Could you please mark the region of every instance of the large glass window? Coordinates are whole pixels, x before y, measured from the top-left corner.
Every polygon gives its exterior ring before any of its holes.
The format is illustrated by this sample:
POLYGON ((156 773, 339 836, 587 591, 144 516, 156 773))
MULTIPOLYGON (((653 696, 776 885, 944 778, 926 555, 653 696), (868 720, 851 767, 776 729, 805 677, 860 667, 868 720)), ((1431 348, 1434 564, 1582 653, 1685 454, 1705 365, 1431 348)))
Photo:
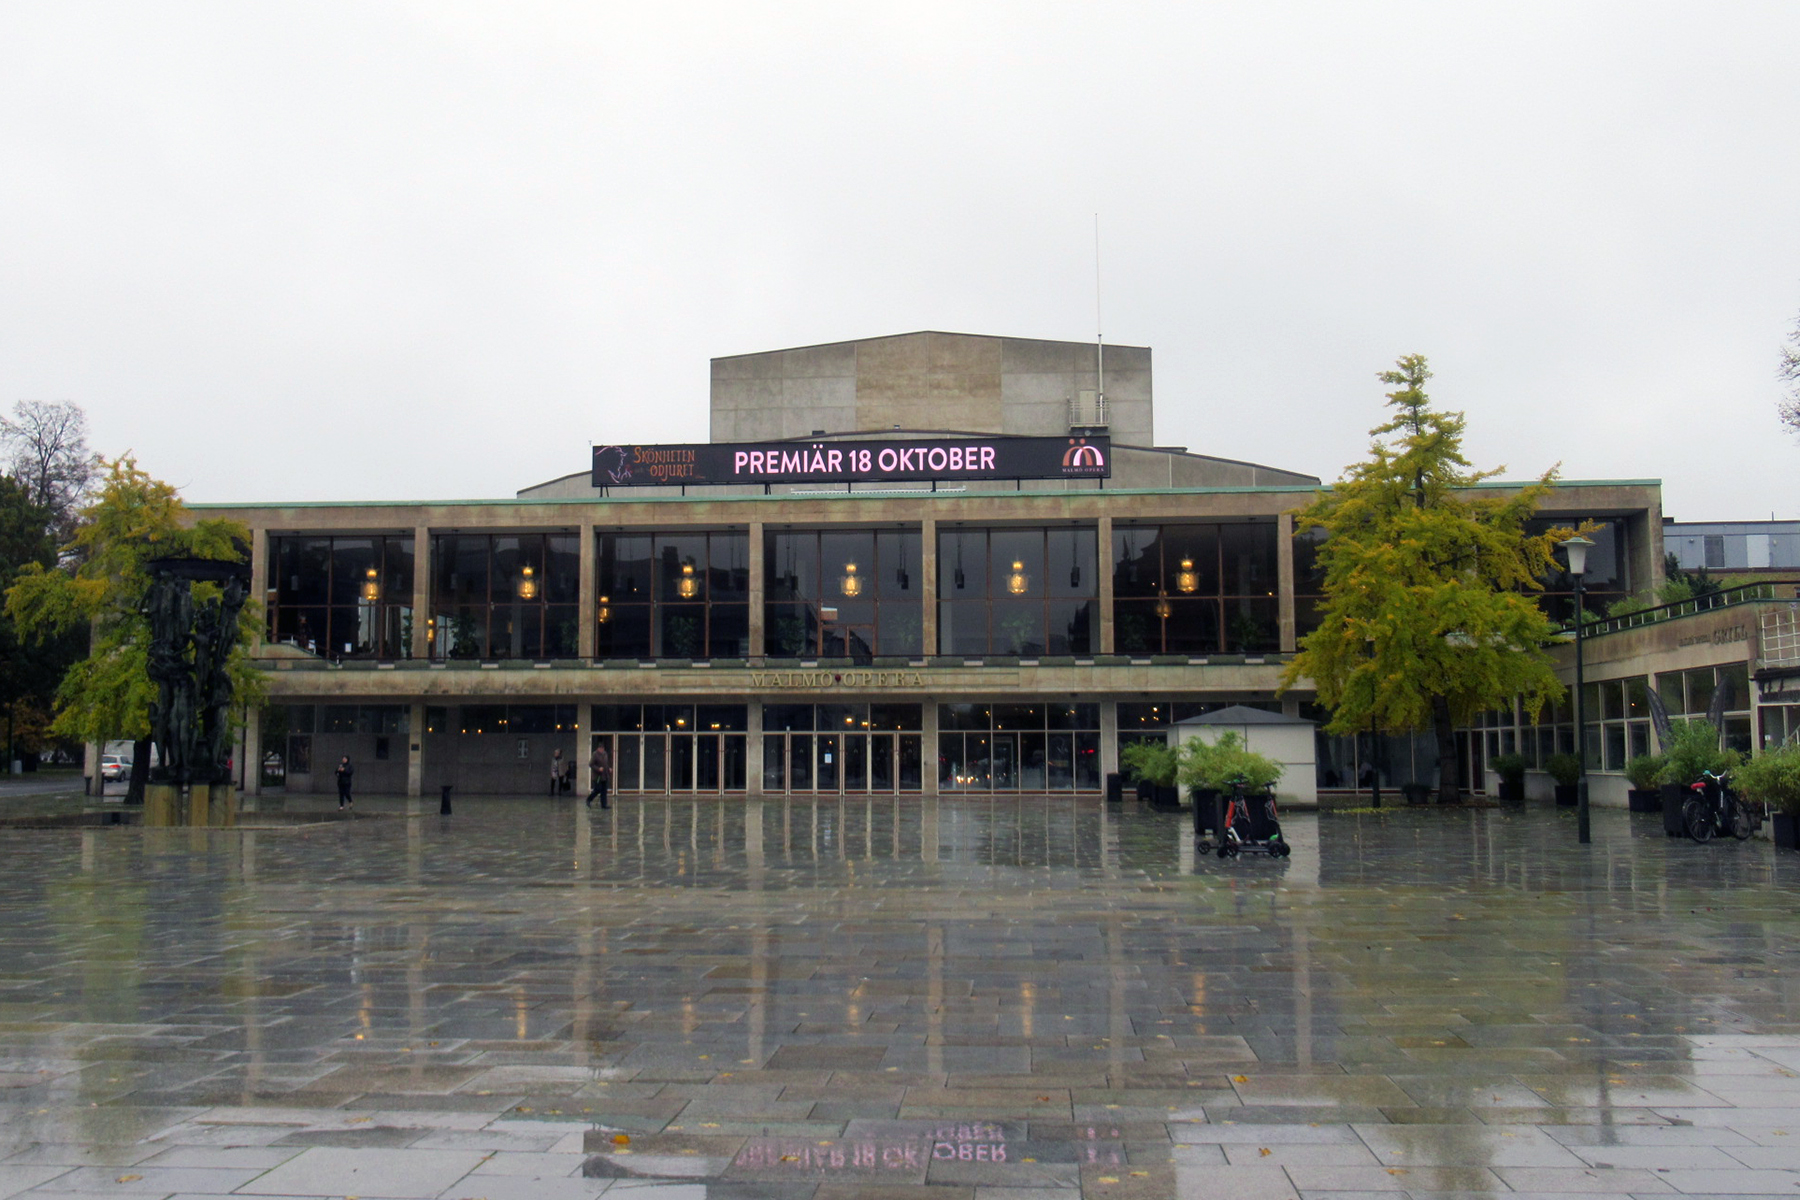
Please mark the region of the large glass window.
POLYGON ((433 538, 433 612, 430 633, 433 659, 573 658, 578 654, 579 541, 575 533, 530 533, 526 534, 443 534, 433 538))
POLYGON ((1113 551, 1115 648, 1122 654, 1264 653, 1279 651, 1278 550, 1275 521, 1235 523, 1115 526, 1113 551))
POLYGON ((748 591, 748 534, 741 531, 697 531, 671 534, 598 533, 597 658, 746 658, 749 653, 748 591))
POLYGON ((277 536, 271 538, 267 620, 269 640, 328 658, 410 658, 413 620, 414 544, 410 534, 324 537, 277 536))
POLYGON ((1086 654, 1094 652, 1098 583, 1096 531, 1086 528, 942 529, 938 546, 939 653, 950 654, 986 654, 1029 656, 1086 654))
MULTIPOLYGON (((1604 614, 1608 606, 1631 595, 1635 587, 1630 570, 1630 546, 1627 523, 1624 518, 1559 517, 1555 518, 1536 518, 1526 523, 1527 532, 1536 535, 1559 526, 1579 525, 1583 520, 1594 520, 1599 527, 1586 534, 1595 544, 1588 552, 1583 587, 1583 604, 1591 614, 1604 614)), ((1572 617, 1574 608, 1574 581, 1562 567, 1562 555, 1557 555, 1555 567, 1543 578, 1544 589, 1539 598, 1540 605, 1553 620, 1566 621, 1572 617)))
POLYGON ((766 535, 766 653, 773 657, 838 657, 909 656, 923 653, 920 533, 915 530, 776 531, 766 535))
POLYGON ((1037 792, 1095 791, 1099 788, 1099 705, 1091 703, 1061 701, 1033 703, 969 702, 939 705, 938 780, 943 791, 1012 791, 1037 792))
POLYGON ((705 792, 745 790, 747 775, 746 707, 741 704, 631 704, 595 705, 591 746, 606 746, 614 766, 614 788, 624 792, 705 792))

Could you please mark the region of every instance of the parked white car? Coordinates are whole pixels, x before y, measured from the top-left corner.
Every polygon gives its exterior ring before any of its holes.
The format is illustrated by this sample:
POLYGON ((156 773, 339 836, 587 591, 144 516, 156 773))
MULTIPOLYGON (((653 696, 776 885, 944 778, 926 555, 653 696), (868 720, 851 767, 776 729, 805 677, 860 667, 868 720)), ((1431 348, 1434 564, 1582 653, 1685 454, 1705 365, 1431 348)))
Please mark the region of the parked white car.
POLYGON ((101 756, 100 765, 100 772, 103 781, 111 781, 128 778, 132 767, 132 760, 117 755, 107 754, 101 756))

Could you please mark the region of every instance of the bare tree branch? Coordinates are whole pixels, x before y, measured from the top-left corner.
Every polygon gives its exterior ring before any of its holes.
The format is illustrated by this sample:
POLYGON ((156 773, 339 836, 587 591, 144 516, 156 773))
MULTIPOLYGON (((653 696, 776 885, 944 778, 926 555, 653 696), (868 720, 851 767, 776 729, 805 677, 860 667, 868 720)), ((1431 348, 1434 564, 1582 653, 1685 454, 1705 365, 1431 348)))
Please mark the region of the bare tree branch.
POLYGON ((0 416, 0 450, 5 452, 9 473, 26 488, 31 502, 51 512, 53 525, 59 535, 66 534, 79 507, 85 502, 94 474, 96 461, 87 444, 87 419, 81 407, 71 402, 18 401, 10 418, 0 416))
POLYGON ((1786 385, 1786 394, 1778 409, 1781 419, 1791 430, 1800 433, 1800 320, 1797 320, 1787 342, 1781 349, 1781 359, 1776 376, 1786 385))

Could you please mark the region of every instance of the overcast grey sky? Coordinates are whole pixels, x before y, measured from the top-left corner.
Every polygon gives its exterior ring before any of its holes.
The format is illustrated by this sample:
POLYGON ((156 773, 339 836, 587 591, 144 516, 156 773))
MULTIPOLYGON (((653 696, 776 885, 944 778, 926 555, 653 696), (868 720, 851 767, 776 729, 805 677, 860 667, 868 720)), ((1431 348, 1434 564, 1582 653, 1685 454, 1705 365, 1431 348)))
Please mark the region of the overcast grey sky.
POLYGON ((1799 517, 1800 448, 1775 419, 1777 350, 1800 309, 1799 3, 932 3, 221 3, 0 0, 0 399, 74 400, 89 411, 97 450, 126 451, 195 501, 487 497, 584 467, 591 440, 705 440, 709 357, 921 329, 1084 340, 1095 334, 1092 219, 1101 213, 1107 340, 1154 347, 1159 442, 1336 477, 1383 414, 1376 372, 1409 351, 1431 356, 1436 400, 1469 414, 1471 457, 1520 477, 1561 461, 1568 478, 1663 478, 1667 513, 1679 519, 1799 517))

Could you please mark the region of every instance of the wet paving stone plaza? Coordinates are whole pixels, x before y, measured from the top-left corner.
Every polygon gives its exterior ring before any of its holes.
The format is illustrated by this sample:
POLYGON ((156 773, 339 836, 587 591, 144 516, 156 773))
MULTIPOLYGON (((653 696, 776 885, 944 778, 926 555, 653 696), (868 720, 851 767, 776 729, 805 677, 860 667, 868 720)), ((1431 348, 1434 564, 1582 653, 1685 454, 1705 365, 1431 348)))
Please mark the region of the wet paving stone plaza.
POLYGON ((1663 838, 1658 817, 1596 812, 1594 845, 1576 846, 1572 820, 1550 809, 1408 810, 1289 817, 1290 860, 1196 856, 1189 817, 1083 799, 623 800, 608 813, 549 799, 462 801, 444 818, 434 802, 360 801, 358 820, 216 831, 109 828, 0 830, 0 1196, 417 1197, 840 1200, 918 1195, 968 1200, 1800 1194, 1800 860, 1759 842, 1700 845, 1663 838))

